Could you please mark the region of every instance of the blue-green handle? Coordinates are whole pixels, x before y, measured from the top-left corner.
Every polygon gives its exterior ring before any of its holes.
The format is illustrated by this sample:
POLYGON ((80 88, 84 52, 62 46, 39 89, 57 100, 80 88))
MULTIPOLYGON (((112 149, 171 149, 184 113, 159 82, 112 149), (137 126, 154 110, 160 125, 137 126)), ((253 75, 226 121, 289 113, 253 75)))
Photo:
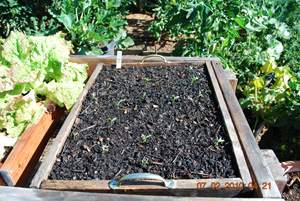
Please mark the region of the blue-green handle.
POLYGON ((147 179, 148 180, 159 180, 163 182, 165 186, 166 187, 171 189, 174 188, 175 183, 174 182, 173 180, 166 180, 162 177, 158 175, 149 173, 136 173, 132 174, 129 174, 124 176, 118 181, 112 181, 109 183, 109 187, 112 189, 116 189, 120 187, 121 183, 126 180, 132 180, 136 179, 141 180, 147 179))

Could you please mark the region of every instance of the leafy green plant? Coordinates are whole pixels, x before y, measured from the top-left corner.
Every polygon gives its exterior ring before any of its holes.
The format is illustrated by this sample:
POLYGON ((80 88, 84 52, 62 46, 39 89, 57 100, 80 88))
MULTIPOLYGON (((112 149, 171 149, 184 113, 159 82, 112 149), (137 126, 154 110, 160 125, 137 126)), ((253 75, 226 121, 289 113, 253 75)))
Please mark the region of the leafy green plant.
POLYGON ((117 118, 111 118, 113 119, 109 118, 110 122, 110 126, 112 126, 115 120, 117 120, 117 118))
POLYGON ((50 17, 47 11, 51 6, 52 2, 48 0, 42 1, 35 0, 31 1, 17 0, 2 0, 0 4, 1 15, 0 16, 1 25, 0 28, 0 35, 4 38, 8 37, 12 31, 19 31, 24 33, 27 35, 37 35, 42 36, 51 35, 56 33, 59 26, 55 21, 55 20, 50 17))
POLYGON ((143 141, 143 143, 145 143, 147 139, 148 138, 152 136, 150 135, 144 136, 146 135, 142 134, 141 137, 143 141))
POLYGON ((243 90, 243 94, 246 98, 240 99, 240 103, 243 109, 248 108, 252 110, 255 115, 256 119, 253 129, 254 133, 258 122, 260 117, 265 121, 269 123, 273 124, 277 121, 277 117, 276 112, 276 108, 281 104, 285 104, 285 100, 290 94, 286 92, 289 87, 289 81, 292 76, 287 66, 283 67, 278 67, 276 66, 274 58, 270 57, 266 63, 261 67, 257 75, 249 84, 244 86, 243 90))
POLYGON ((70 38, 75 47, 75 53, 87 55, 98 55, 103 53, 98 43, 107 44, 111 41, 115 41, 118 48, 123 49, 129 46, 133 45, 133 41, 129 38, 123 29, 128 23, 121 16, 126 13, 121 12, 121 0, 108 0, 104 1, 88 0, 65 0, 59 1, 55 0, 53 6, 49 11, 53 18, 54 18, 63 25, 63 28, 67 31, 70 38))
POLYGON ((67 60, 72 47, 70 43, 65 41, 61 33, 46 37, 26 37, 22 32, 11 32, 10 36, 4 40, 0 49, 0 131, 4 131, 11 137, 18 137, 29 125, 38 123, 44 112, 53 112, 56 106, 65 107, 69 110, 73 107, 83 88, 87 77, 87 66, 69 62, 67 60))

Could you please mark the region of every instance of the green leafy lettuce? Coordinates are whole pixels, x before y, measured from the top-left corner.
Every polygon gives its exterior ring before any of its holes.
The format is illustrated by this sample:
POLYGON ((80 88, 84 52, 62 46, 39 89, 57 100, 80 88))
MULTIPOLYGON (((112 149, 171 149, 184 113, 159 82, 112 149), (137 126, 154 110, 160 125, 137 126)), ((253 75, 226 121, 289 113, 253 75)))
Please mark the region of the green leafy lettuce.
POLYGON ((84 86, 87 76, 87 65, 72 63, 67 61, 69 55, 72 50, 72 44, 66 41, 61 33, 46 37, 40 37, 26 36, 20 32, 11 32, 10 36, 2 42, 0 49, 0 131, 4 131, 11 137, 18 137, 28 126, 38 123, 45 112, 54 112, 55 106, 66 107, 69 111, 76 101, 84 86))

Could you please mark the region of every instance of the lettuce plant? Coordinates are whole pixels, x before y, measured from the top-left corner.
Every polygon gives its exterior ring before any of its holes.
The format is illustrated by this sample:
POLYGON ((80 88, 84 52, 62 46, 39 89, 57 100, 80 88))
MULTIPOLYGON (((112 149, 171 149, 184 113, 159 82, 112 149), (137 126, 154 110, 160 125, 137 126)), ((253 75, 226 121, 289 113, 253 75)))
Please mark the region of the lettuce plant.
POLYGON ((64 40, 63 36, 60 32, 52 36, 44 37, 28 37, 20 32, 11 32, 10 36, 2 42, 0 49, 0 131, 5 131, 11 137, 18 137, 29 125, 38 123, 44 112, 51 112, 55 110, 55 106, 66 107, 69 111, 76 101, 84 86, 87 76, 87 65, 81 65, 68 62, 67 59, 72 49, 72 44, 64 40))

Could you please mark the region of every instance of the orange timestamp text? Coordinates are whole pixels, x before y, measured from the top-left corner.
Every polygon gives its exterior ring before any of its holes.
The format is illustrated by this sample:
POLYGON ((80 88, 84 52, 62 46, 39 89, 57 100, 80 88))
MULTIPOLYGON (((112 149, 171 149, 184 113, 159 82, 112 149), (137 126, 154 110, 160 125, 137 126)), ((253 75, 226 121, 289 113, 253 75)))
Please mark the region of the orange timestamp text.
POLYGON ((254 182, 250 182, 247 184, 245 184, 241 182, 225 182, 225 187, 220 185, 222 184, 219 182, 213 182, 209 183, 205 182, 198 182, 197 185, 197 189, 202 190, 200 189, 210 188, 214 190, 218 190, 222 189, 229 190, 238 189, 242 190, 245 188, 247 188, 251 190, 256 189, 260 187, 263 189, 261 190, 266 190, 271 189, 271 183, 269 182, 264 182, 260 184, 254 182))

